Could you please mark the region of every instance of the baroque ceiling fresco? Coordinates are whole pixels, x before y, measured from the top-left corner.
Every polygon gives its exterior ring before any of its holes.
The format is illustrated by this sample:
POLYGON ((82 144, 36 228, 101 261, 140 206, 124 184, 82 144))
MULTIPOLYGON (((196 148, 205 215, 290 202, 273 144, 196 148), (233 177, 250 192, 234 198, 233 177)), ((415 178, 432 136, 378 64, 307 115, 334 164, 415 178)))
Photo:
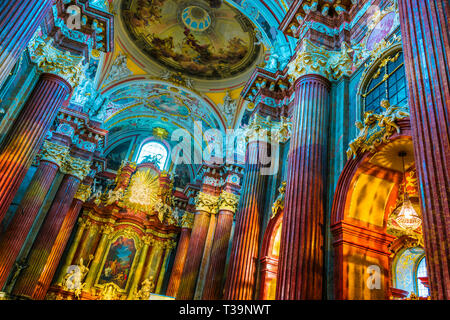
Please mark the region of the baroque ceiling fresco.
POLYGON ((256 61, 261 49, 255 34, 255 28, 251 22, 236 9, 224 3, 218 8, 211 8, 207 1, 146 0, 123 0, 122 5, 122 17, 129 35, 139 48, 150 58, 173 71, 182 73, 188 76, 205 79, 220 79, 232 77, 246 70, 256 61))
POLYGON ((153 127, 160 125, 174 129, 181 127, 188 129, 191 133, 196 121, 200 121, 204 130, 210 128, 220 128, 218 121, 213 117, 214 112, 208 111, 209 108, 206 103, 186 90, 179 89, 166 83, 145 82, 141 81, 117 89, 109 96, 110 104, 106 111, 106 125, 110 130, 110 134, 119 131, 135 130, 141 128, 151 129, 153 127))

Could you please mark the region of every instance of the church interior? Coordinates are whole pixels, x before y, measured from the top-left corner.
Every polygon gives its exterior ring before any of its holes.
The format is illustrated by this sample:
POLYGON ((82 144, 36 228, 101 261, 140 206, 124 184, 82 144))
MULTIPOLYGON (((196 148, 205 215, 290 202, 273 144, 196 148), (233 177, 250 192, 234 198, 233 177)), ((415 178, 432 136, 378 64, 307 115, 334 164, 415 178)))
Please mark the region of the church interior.
POLYGON ((449 28, 450 6, 448 0, 0 0, 0 300, 450 300, 450 33, 449 28))

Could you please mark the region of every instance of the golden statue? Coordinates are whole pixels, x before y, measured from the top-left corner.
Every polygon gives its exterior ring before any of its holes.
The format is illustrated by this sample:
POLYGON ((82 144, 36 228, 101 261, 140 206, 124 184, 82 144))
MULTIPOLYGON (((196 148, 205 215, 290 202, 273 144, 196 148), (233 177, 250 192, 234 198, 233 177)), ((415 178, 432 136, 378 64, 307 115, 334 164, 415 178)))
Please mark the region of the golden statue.
POLYGON ((150 296, 150 295, 154 289, 153 275, 149 279, 145 279, 142 283, 141 285, 141 289, 137 292, 134 295, 137 300, 148 300, 150 296))

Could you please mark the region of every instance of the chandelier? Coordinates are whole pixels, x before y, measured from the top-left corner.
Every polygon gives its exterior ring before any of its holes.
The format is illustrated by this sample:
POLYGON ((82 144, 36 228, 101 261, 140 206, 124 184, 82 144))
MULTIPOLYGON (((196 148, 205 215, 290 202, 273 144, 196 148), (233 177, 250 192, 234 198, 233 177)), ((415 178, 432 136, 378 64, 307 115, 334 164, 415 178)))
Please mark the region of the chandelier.
POLYGON ((395 219, 394 219, 400 227, 406 230, 414 230, 421 226, 422 221, 413 207, 406 189, 406 178, 404 162, 404 157, 406 156, 406 152, 403 151, 398 154, 402 159, 404 180, 404 184, 403 201, 401 207, 395 211, 399 211, 399 212, 395 219))

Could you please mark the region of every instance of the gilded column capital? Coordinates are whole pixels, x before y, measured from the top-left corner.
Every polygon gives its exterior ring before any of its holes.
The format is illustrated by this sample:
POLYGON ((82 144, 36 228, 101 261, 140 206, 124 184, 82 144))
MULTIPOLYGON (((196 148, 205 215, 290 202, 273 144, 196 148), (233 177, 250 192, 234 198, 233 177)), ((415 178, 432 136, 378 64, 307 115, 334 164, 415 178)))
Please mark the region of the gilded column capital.
POLYGON ((199 192, 195 200, 196 208, 197 211, 202 211, 207 212, 211 214, 216 214, 217 212, 217 208, 219 196, 214 196, 203 192, 199 192))
POLYGON ((103 225, 101 228, 101 232, 106 235, 112 234, 111 233, 114 231, 114 227, 110 225, 103 225))
POLYGON ((90 171, 91 161, 89 160, 84 160, 79 158, 73 157, 69 155, 69 156, 66 157, 65 161, 62 166, 61 170, 63 173, 72 175, 82 180, 88 175, 90 171))
POLYGON ((61 167, 65 159, 69 152, 69 147, 65 146, 45 140, 42 149, 41 153, 42 155, 41 160, 43 160, 54 163, 60 167, 61 167))
POLYGON ((274 129, 274 133, 272 135, 272 141, 275 143, 283 143, 287 142, 290 138, 292 130, 292 124, 287 118, 283 117, 281 117, 281 122, 277 123, 277 124, 274 129))
POLYGON ((293 82, 303 75, 312 74, 320 75, 330 80, 337 80, 342 76, 351 74, 353 66, 353 60, 349 54, 353 49, 345 42, 342 43, 340 51, 330 51, 314 44, 309 39, 304 39, 295 59, 288 65, 288 73, 290 76, 290 81, 293 82))
POLYGON ((271 141, 271 136, 272 122, 270 116, 264 118, 257 114, 255 114, 250 121, 249 125, 245 129, 245 136, 247 142, 258 141, 270 143, 271 141))
POLYGON ((144 245, 148 246, 152 245, 154 240, 152 236, 150 235, 146 235, 142 237, 142 241, 144 242, 144 245))
POLYGON ((239 196, 235 194, 225 191, 224 191, 220 194, 219 201, 218 210, 226 210, 235 213, 239 202, 239 196))
POLYGON ((190 212, 186 211, 182 217, 181 222, 180 224, 182 228, 185 228, 192 229, 194 221, 194 214, 190 212))
POLYGON ((85 228, 90 226, 91 224, 90 220, 89 220, 86 218, 80 217, 78 220, 79 227, 82 229, 86 229, 85 228))
POLYGON ((81 202, 86 202, 86 201, 89 197, 91 194, 91 187, 92 186, 81 183, 83 184, 80 184, 74 198, 83 201, 81 202))
POLYGON ((84 57, 70 54, 69 52, 64 52, 58 49, 53 46, 53 38, 47 41, 40 37, 35 37, 28 45, 31 60, 38 65, 39 72, 51 73, 60 76, 70 83, 73 89, 77 87, 84 77, 83 64, 84 57))

